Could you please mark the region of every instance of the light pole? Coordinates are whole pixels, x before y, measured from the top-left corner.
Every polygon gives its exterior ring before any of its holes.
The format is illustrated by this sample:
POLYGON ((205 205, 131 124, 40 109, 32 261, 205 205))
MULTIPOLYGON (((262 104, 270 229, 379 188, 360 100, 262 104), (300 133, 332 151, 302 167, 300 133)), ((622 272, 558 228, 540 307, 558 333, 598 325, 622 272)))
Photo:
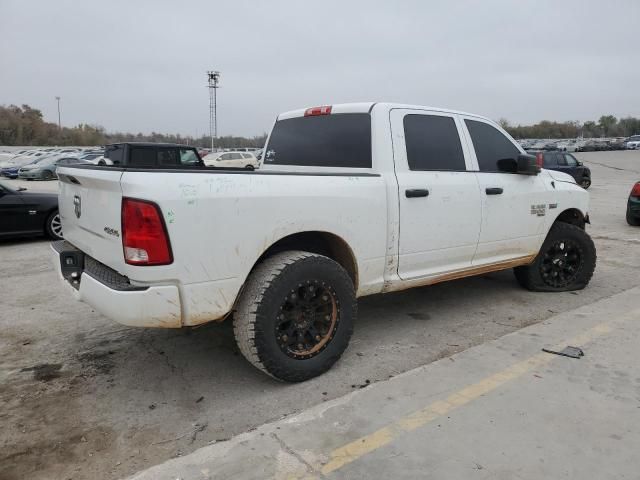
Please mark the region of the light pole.
POLYGON ((217 138, 217 92, 220 75, 220 72, 216 71, 207 71, 208 79, 208 85, 210 97, 210 130, 211 148, 213 151, 214 145, 214 138, 217 138))
POLYGON ((58 116, 58 121, 59 129, 61 132, 61 122, 60 105, 60 101, 61 97, 60 96, 56 96, 55 99, 57 100, 58 116))

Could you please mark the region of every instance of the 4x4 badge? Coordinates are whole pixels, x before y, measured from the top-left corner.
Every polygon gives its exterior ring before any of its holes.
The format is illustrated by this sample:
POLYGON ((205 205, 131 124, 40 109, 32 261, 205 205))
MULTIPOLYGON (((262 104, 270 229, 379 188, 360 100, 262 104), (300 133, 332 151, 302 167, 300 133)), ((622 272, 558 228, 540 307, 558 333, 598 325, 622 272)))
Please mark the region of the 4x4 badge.
POLYGON ((74 195, 73 204, 74 202, 74 211, 77 218, 80 218, 81 214, 81 200, 80 196, 76 195, 74 195))

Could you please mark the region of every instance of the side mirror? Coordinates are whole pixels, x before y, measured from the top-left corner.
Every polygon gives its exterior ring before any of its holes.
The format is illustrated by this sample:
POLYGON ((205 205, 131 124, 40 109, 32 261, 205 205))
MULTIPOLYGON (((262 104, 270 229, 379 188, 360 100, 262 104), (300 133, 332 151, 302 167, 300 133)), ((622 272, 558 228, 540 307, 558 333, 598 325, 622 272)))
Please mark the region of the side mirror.
POLYGON ((517 172, 519 174, 536 176, 540 173, 541 169, 536 156, 524 154, 520 154, 517 158, 518 167, 517 172))
POLYGON ((509 158, 498 160, 497 165, 499 171, 509 173, 515 173, 525 175, 536 175, 540 173, 540 167, 538 166, 536 156, 525 154, 520 154, 516 159, 513 158, 509 158))
POLYGON ((579 161, 577 161, 577 166, 583 166, 583 162, 579 161))

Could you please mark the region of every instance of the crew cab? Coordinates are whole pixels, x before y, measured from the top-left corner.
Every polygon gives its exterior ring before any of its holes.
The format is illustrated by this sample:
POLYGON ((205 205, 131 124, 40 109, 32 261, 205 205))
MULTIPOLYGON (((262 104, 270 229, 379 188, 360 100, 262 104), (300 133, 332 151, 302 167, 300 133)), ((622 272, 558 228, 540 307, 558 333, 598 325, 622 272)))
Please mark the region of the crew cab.
POLYGON ((596 258, 595 247, 584 227, 589 221, 589 194, 566 173, 545 170, 493 121, 477 115, 428 107, 383 103, 353 103, 296 110, 279 115, 266 142, 262 167, 257 171, 173 166, 144 168, 121 165, 102 167, 87 165, 60 168, 60 211, 66 240, 52 244, 56 269, 71 293, 115 321, 129 326, 179 328, 232 318, 238 348, 255 367, 280 380, 301 381, 323 373, 337 361, 349 343, 356 314, 356 298, 513 268, 518 282, 529 290, 555 292, 585 288, 594 272, 596 258))

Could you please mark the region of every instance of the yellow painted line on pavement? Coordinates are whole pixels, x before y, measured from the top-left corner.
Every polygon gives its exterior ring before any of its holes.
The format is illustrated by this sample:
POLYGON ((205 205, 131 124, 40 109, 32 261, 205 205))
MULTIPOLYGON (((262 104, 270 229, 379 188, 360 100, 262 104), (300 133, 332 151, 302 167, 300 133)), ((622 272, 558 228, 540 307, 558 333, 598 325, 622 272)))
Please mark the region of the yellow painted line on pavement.
MULTIPOLYGON (((512 380, 519 378, 524 374, 549 363, 557 357, 547 353, 538 353, 476 383, 462 389, 442 400, 435 401, 424 408, 399 419, 392 423, 372 433, 333 450, 329 455, 328 462, 313 469, 324 475, 331 473, 390 443, 404 433, 413 431, 494 390, 512 380)), ((567 345, 583 345, 611 331, 613 322, 640 317, 640 309, 628 313, 614 320, 600 324, 571 339, 558 344, 556 348, 560 349, 567 345)))

